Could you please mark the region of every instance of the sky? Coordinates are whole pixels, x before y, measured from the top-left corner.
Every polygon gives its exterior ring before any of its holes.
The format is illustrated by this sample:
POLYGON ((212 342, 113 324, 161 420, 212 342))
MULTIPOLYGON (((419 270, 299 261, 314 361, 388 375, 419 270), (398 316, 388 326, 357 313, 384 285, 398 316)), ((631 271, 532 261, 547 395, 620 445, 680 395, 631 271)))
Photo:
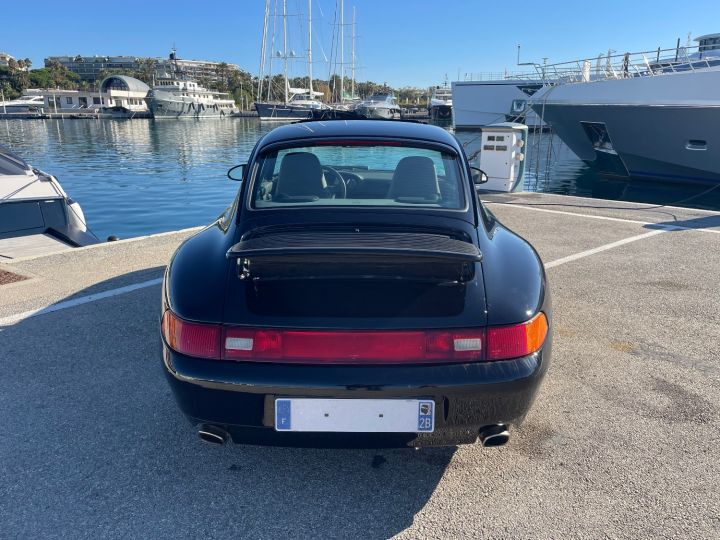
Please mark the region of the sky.
MULTIPOLYGON (((606 0, 602 2, 551 0, 540 2, 512 2, 457 0, 345 0, 345 13, 347 73, 350 77, 351 22, 353 5, 356 9, 356 79, 386 83, 393 87, 412 86, 422 87, 465 78, 472 73, 517 71, 517 47, 521 44, 521 62, 542 62, 547 57, 549 63, 594 57, 611 49, 622 53, 674 47, 679 37, 684 45, 690 32, 694 36, 720 31, 720 0, 693 0, 689 9, 678 9, 678 1, 660 0, 652 2, 606 0)), ((174 43, 180 58, 233 62, 251 73, 258 73, 265 0, 138 1, 74 3, 36 0, 29 11, 27 2, 5 2, 0 12, 0 50, 19 58, 31 58, 34 67, 42 67, 44 57, 67 55, 101 55, 166 56, 174 43)), ((313 69, 315 78, 327 78, 334 18, 340 0, 313 0, 313 69)), ((289 47, 299 58, 308 55, 307 22, 308 0, 287 0, 289 47)), ((304 58, 291 61, 291 76, 307 75, 307 64, 304 58)), ((279 19, 276 41, 279 47, 283 38, 279 19)), ((281 10, 282 0, 271 0, 271 4, 281 10)))

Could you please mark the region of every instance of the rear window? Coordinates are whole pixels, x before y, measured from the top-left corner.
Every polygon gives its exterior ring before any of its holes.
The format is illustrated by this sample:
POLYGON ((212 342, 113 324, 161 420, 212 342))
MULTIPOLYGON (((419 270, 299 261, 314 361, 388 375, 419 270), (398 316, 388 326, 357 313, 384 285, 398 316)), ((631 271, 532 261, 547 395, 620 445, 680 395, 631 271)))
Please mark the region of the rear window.
POLYGON ((288 148, 264 154, 259 160, 258 173, 251 192, 252 207, 257 209, 296 206, 361 206, 420 207, 450 209, 464 209, 465 202, 458 159, 452 154, 434 149, 401 145, 392 142, 382 143, 344 143, 288 148))

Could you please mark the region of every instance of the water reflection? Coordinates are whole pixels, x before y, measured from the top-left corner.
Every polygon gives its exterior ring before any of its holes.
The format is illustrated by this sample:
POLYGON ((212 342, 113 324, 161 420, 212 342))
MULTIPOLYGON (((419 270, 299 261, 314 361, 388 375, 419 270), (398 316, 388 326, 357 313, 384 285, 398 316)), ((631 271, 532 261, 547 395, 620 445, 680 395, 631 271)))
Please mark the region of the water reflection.
POLYGON ((246 160, 257 139, 273 126, 262 125, 254 119, 239 118, 177 121, 131 120, 19 120, 5 121, 5 129, 0 130, 0 143, 8 145, 33 165, 57 176, 67 192, 81 203, 91 228, 101 238, 114 234, 127 237, 166 231, 208 223, 231 202, 238 185, 227 180, 225 173, 229 167, 246 160))
MULTIPOLYGON (((227 180, 225 174, 231 166, 245 161, 258 138, 276 126, 249 118, 230 119, 138 120, 5 120, 0 131, 0 144, 8 145, 33 165, 57 176, 68 193, 81 203, 91 228, 101 239, 113 233, 124 238, 205 224, 218 216, 234 197, 239 184, 227 180)), ((720 209, 720 188, 707 193, 707 186, 690 186, 647 180, 634 182, 602 176, 574 156, 571 151, 556 138, 545 134, 532 134, 525 149, 527 170, 524 189, 599 198, 720 209)), ((457 137, 466 145, 469 155, 480 143, 479 132, 458 132, 457 137)), ((441 126, 450 129, 449 123, 441 126)))

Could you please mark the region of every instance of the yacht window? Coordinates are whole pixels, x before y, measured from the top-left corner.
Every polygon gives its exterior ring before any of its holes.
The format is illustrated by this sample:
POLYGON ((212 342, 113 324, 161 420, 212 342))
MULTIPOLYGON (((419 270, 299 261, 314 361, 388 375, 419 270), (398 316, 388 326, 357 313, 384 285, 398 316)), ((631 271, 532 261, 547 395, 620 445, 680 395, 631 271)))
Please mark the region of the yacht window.
POLYGON ((72 104, 73 102, 73 101, 72 97, 66 97, 66 103, 68 104, 72 104))

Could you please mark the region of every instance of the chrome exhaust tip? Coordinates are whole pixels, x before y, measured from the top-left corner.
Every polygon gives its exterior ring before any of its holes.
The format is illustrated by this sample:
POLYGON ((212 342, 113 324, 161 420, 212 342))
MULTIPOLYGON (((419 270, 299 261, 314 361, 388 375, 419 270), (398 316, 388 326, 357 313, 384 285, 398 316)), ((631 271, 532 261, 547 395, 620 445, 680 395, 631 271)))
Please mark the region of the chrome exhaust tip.
POLYGON ((230 440, 230 436, 228 432, 219 427, 211 425, 203 424, 198 427, 198 435, 200 439, 206 442, 219 445, 223 445, 230 440))
POLYGON ((486 426, 480 429, 479 434, 480 441, 484 447, 496 447, 506 445, 510 438, 510 435, 507 426, 503 424, 486 426))

